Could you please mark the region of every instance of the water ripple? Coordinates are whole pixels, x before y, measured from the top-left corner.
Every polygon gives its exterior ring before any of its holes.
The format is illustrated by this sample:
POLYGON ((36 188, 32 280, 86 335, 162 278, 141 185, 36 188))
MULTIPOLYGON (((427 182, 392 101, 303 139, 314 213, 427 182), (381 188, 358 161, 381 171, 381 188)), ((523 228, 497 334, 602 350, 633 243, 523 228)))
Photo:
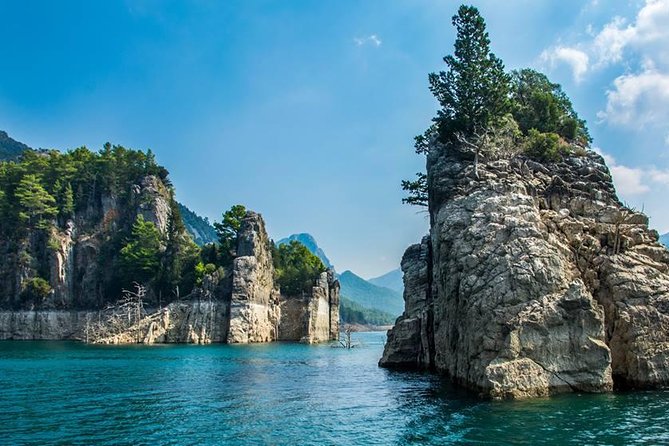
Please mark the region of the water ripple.
POLYGON ((0 445, 76 444, 257 445, 379 445, 507 444, 512 445, 570 444, 614 445, 621 444, 669 444, 666 416, 669 411, 669 392, 658 392, 600 395, 567 395, 547 399, 513 402, 484 402, 451 387, 430 374, 386 371, 375 366, 383 348, 384 333, 359 334, 361 347, 349 351, 322 346, 287 344, 244 346, 211 346, 101 347, 61 342, 0 342, 0 445))

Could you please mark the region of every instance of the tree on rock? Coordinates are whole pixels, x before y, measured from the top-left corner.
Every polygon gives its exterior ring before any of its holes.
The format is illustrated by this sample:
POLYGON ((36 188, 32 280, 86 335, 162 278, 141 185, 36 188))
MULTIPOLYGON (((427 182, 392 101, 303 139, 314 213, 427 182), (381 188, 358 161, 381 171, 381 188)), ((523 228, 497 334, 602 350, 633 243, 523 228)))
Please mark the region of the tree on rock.
POLYGON ((19 209, 18 217, 22 221, 26 223, 31 227, 40 228, 44 228, 48 226, 48 219, 53 218, 57 215, 58 211, 55 198, 48 193, 40 183, 39 178, 35 175, 30 174, 24 176, 20 181, 14 193, 15 197, 18 199, 19 209))
POLYGON ((451 20, 457 31, 454 54, 443 58, 449 70, 429 75, 430 88, 442 107, 434 120, 438 126, 440 136, 443 141, 452 141, 456 134, 471 135, 494 124, 510 111, 509 94, 510 77, 505 72, 503 62, 490 51, 490 42, 484 20, 476 7, 463 5, 451 20))
POLYGON ((133 225, 131 235, 120 252, 123 269, 128 282, 136 281, 141 284, 153 279, 157 274, 160 266, 161 248, 161 241, 160 232, 152 222, 146 221, 142 215, 138 215, 133 225))
POLYGON ((219 255, 222 266, 231 263, 235 255, 237 240, 237 234, 241 227, 241 223, 247 212, 245 206, 241 205, 235 205, 223 214, 223 218, 221 222, 216 222, 213 224, 219 239, 220 251, 219 255))

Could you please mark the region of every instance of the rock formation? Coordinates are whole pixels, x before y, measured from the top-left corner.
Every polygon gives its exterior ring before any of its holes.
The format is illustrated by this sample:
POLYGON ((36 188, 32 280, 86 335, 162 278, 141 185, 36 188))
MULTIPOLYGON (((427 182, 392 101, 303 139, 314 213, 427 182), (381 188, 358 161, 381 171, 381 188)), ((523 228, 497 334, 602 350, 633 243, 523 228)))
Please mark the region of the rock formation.
POLYGON ((403 258, 405 311, 389 334, 380 366, 432 369, 450 377, 453 381, 493 398, 532 397, 570 391, 603 392, 618 387, 660 387, 669 385, 669 252, 658 243, 658 232, 649 229, 647 216, 624 207, 617 198, 611 177, 602 157, 593 152, 565 157, 561 162, 543 164, 518 156, 511 159, 480 162, 476 174, 470 155, 463 150, 435 146, 428 157, 428 181, 431 227, 429 237, 408 249, 403 258))
MULTIPOLYGON (((242 221, 238 236, 237 254, 230 273, 222 276, 217 272, 205 277, 202 285, 194 290, 189 300, 175 301, 161 309, 148 309, 147 315, 118 333, 96 339, 98 343, 116 344, 131 343, 187 343, 206 344, 214 342, 241 343, 267 342, 279 340, 313 343, 339 339, 339 284, 332 270, 322 273, 310 292, 297 296, 282 296, 274 281, 271 241, 266 233, 265 224, 260 214, 249 211, 242 221)), ((0 311, 0 339, 86 339, 90 324, 106 317, 106 311, 72 311, 43 310, 39 311, 0 311)), ((69 277, 68 261, 71 257, 72 233, 61 238, 62 248, 56 251, 55 276, 62 289, 62 298, 67 300, 69 277)), ((91 246, 88 237, 81 242, 84 248, 91 246)), ((157 208, 147 203, 147 209, 157 208)))

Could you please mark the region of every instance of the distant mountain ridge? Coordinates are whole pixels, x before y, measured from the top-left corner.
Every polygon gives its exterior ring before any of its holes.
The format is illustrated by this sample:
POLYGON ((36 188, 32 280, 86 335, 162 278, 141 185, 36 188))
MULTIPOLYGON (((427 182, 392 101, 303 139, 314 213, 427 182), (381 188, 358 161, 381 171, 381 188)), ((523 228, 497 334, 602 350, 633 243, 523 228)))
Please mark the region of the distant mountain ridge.
POLYGON ((218 238, 215 229, 208 219, 208 218, 200 216, 181 203, 178 203, 180 213, 187 230, 194 242, 200 246, 204 246, 205 244, 217 242, 218 238))
POLYGON ((403 294, 403 290, 404 292, 403 274, 400 268, 398 268, 380 276, 368 279, 367 281, 375 285, 393 290, 403 294))
MULTIPOLYGON (((345 315, 349 315, 355 319, 361 317, 361 312, 365 313, 365 317, 378 321, 382 320, 386 321, 392 320, 403 312, 404 304, 402 293, 403 288, 394 289, 377 285, 366 280, 350 271, 345 271, 338 275, 341 288, 342 304, 342 321, 351 322, 344 319, 345 315)), ((277 246, 294 240, 301 243, 322 260, 326 267, 333 267, 324 251, 319 247, 314 237, 307 233, 300 233, 291 235, 277 242, 277 246)), ((401 283, 401 273, 398 269, 375 279, 397 288, 398 284, 397 277, 399 272, 399 283, 401 283)))
POLYGON ((0 130, 0 161, 14 161, 18 159, 21 155, 21 154, 27 150, 31 150, 31 148, 25 144, 15 140, 9 136, 6 132, 0 130))
POLYGON ((362 306, 367 308, 380 310, 388 313, 394 316, 400 315, 404 310, 404 301, 401 293, 391 289, 377 286, 347 270, 338 276, 341 287, 341 295, 362 306))
POLYGON ((276 244, 278 246, 288 243, 292 241, 297 241, 301 243, 320 259, 327 268, 333 268, 333 266, 325 253, 318 245, 316 241, 312 235, 307 233, 300 233, 298 234, 293 234, 283 239, 279 240, 276 244))

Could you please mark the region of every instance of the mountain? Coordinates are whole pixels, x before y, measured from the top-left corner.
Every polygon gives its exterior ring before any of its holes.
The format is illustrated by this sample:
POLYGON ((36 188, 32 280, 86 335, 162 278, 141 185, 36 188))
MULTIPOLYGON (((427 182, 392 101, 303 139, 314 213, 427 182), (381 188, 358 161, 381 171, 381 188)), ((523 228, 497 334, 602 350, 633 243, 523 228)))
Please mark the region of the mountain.
POLYGON ((368 283, 369 282, 375 285, 393 290, 403 294, 404 288, 402 269, 398 268, 387 273, 377 277, 368 279, 368 283))
POLYGON ((10 137, 8 135, 5 131, 0 131, 0 161, 14 161, 18 159, 23 152, 31 149, 27 145, 17 141, 10 137))
POLYGON ((301 243, 320 259, 327 268, 333 268, 333 266, 329 260, 325 253, 318 245, 316 241, 313 236, 307 233, 301 233, 299 234, 293 234, 286 238, 279 240, 276 244, 277 246, 294 241, 298 241, 301 243))
POLYGON ((197 214, 181 203, 178 203, 180 213, 185 226, 193 241, 200 246, 204 246, 205 244, 217 242, 218 238, 215 229, 206 217, 202 217, 197 214))
POLYGON ((339 280, 341 287, 341 295, 362 306, 367 308, 379 310, 390 314, 396 316, 400 315, 404 309, 404 301, 401 293, 397 291, 384 287, 380 287, 369 282, 350 271, 345 271, 339 276, 339 280))
POLYGON ((342 323, 370 325, 392 325, 396 318, 390 314, 380 310, 366 308, 353 301, 342 296, 340 300, 340 317, 342 323))
POLYGON ((667 247, 669 247, 669 233, 668 233, 661 235, 659 240, 660 242, 661 243, 667 247))

